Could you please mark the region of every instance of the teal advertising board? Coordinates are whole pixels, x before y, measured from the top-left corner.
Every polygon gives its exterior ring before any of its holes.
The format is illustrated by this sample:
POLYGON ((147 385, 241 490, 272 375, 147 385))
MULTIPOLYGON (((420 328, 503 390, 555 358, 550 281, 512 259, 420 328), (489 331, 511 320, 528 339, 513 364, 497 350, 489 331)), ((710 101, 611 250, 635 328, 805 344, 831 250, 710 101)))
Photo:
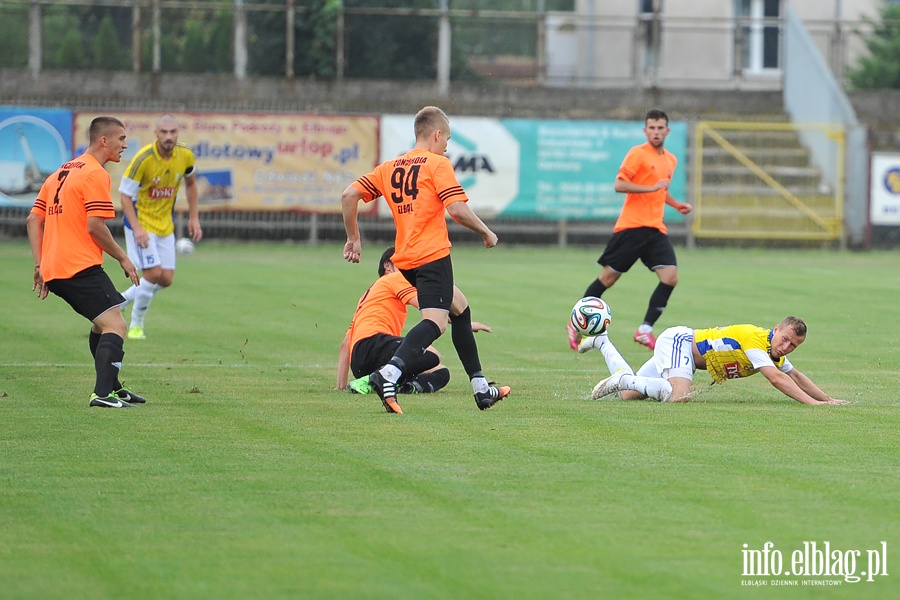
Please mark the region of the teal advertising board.
MULTIPOLYGON (((611 121, 568 121, 501 119, 501 123, 519 143, 520 154, 518 195, 498 214, 510 217, 539 217, 549 219, 590 220, 613 220, 617 219, 625 196, 614 191, 614 182, 623 158, 630 148, 647 141, 643 131, 643 122, 611 121)), ((687 146, 687 124, 672 122, 665 146, 680 160, 669 189, 674 198, 684 201, 687 176, 684 160, 687 146)), ((671 222, 683 221, 684 216, 667 206, 666 219, 671 222)))

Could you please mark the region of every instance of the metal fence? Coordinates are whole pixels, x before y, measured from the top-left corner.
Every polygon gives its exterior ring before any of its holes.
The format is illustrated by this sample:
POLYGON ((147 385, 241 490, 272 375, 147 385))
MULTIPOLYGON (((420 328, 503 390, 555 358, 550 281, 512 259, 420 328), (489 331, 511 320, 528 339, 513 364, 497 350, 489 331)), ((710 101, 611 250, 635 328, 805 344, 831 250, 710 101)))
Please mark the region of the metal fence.
MULTIPOLYGON (((184 72, 230 72, 239 80, 255 74, 338 80, 346 78, 433 79, 444 92, 451 80, 485 80, 547 85, 665 87, 675 86, 744 89, 760 79, 748 76, 748 18, 682 18, 657 14, 610 18, 547 10, 548 0, 527 0, 518 5, 526 10, 500 10, 467 8, 476 3, 448 0, 410 2, 410 8, 388 8, 335 2, 331 11, 314 10, 306 1, 212 0, 35 0, 0 3, 0 67, 26 68, 35 74, 49 68, 107 68, 151 73, 184 72), (102 51, 111 46, 100 26, 106 16, 114 24, 116 51, 102 51), (705 70, 694 68, 723 53, 728 57, 705 70), (559 58, 576 52, 582 64, 574 65, 559 58), (689 54, 659 67, 673 51, 689 54), (590 44, 599 44, 602 55, 589 50, 590 44), (410 58, 408 48, 421 48, 410 58), (391 59, 373 61, 373 54, 391 59), (80 62, 93 53, 92 63, 80 62), (373 23, 377 23, 378 35, 372 35, 373 23)), ((806 21, 804 25, 839 81, 843 82, 853 56, 859 53, 862 37, 872 31, 871 23, 854 21, 806 21)), ((762 25, 779 33, 783 24, 779 19, 769 19, 762 25)), ((762 84, 779 89, 778 77, 762 84)))

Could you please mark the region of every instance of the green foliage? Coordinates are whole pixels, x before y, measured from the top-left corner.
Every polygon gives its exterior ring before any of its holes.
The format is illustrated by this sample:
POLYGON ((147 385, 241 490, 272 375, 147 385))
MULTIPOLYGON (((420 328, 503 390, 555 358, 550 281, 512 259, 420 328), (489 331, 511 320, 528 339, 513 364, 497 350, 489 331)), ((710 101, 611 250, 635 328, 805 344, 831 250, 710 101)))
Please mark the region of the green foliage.
POLYGON ((107 14, 100 22, 99 27, 93 41, 94 47, 94 67, 103 70, 117 70, 127 66, 125 62, 128 59, 124 56, 111 15, 107 14))
POLYGON ((77 29, 68 29, 62 38, 56 51, 55 64, 56 68, 75 69, 86 69, 92 64, 91 55, 87 52, 81 32, 77 29))
POLYGON ((181 54, 180 67, 181 71, 196 73, 201 73, 207 71, 209 66, 207 51, 207 42, 205 38, 205 31, 206 27, 205 23, 197 21, 192 21, 186 25, 186 32, 183 50, 181 54))
MULTIPOLYGON (((432 17, 376 15, 346 15, 344 36, 347 77, 408 80, 435 78, 436 73, 438 20, 432 17)), ((111 6, 45 5, 43 13, 45 67, 53 68, 127 69, 130 65, 131 15, 129 7, 111 6), (84 43, 76 53, 75 48, 79 40, 84 43)), ((230 72, 233 60, 233 0, 220 0, 221 10, 164 7, 161 47, 161 67, 164 72, 230 72)), ((436 8, 436 0, 305 0, 296 4, 294 74, 306 77, 331 80, 336 74, 337 20, 342 8, 436 8)), ((455 79, 475 78, 469 64, 471 55, 531 55, 535 52, 534 23, 457 19, 452 23, 454 40, 450 76, 455 79)), ((272 6, 274 10, 247 10, 249 74, 279 76, 285 73, 285 16, 283 0, 259 0, 272 6)), ((27 65, 27 14, 20 8, 18 29, 9 21, 0 22, 0 61, 19 66, 27 65)), ((141 34, 141 70, 150 71, 152 67, 152 30, 149 11, 144 10, 141 34)), ((490 5, 491 10, 537 10, 537 0, 501 0, 490 5)), ((546 10, 572 10, 574 0, 546 0, 546 10)), ((484 9, 483 3, 460 0, 452 0, 450 9, 484 9)))
POLYGON ((210 72, 228 72, 232 70, 233 56, 233 19, 231 13, 224 11, 218 11, 214 16, 210 25, 210 31, 207 41, 206 50, 210 72))
POLYGON ((848 77, 854 89, 900 89, 900 5, 886 3, 881 10, 879 23, 870 19, 865 19, 873 28, 872 34, 862 38, 870 55, 860 57, 856 66, 849 70, 848 77))
MULTIPOLYGON (((372 79, 416 80, 433 79, 436 75, 438 21, 435 17, 367 15, 346 15, 345 21, 346 74, 350 77, 372 79)), ((386 0, 378 4, 383 7, 424 8, 434 8, 436 4, 433 0, 386 0)), ((371 6, 363 0, 347 0, 344 4, 347 8, 371 6)))
POLYGON ((90 49, 84 46, 82 33, 78 16, 64 7, 52 6, 45 9, 42 25, 43 32, 42 41, 43 66, 47 68, 87 68, 91 61, 90 49))
MULTIPOLYGON (((298 3, 294 26, 294 73, 299 76, 327 79, 335 76, 335 37, 337 18, 341 4, 340 0, 314 0, 303 4, 298 3)), ((280 12, 260 12, 248 13, 248 42, 250 58, 250 71, 255 74, 277 76, 285 73, 285 51, 286 45, 285 14, 280 12)), ((270 0, 279 4, 278 0, 270 0)))
MULTIPOLYGON (((32 268, 27 241, 0 244, 0 340, 0 528, 0 586, 4 600, 44 598, 222 599, 369 598, 576 599, 819 598, 822 586, 763 594, 741 588, 742 543, 758 550, 769 539, 784 555, 784 568, 804 540, 829 541, 833 550, 864 550, 856 569, 865 570, 866 550, 900 539, 897 480, 897 378, 900 356, 892 325, 900 321, 899 253, 678 249, 680 282, 659 325, 705 326, 743 321, 772 324, 787 313, 799 313, 810 325, 809 337, 790 359, 826 391, 854 402, 844 407, 805 407, 784 397, 759 375, 710 388, 708 375, 697 374, 703 393, 686 405, 587 400, 591 386, 605 374, 599 352, 577 355, 568 349, 563 326, 571 305, 597 271, 597 249, 453 246, 454 273, 478 320, 494 327, 477 338, 486 375, 513 388, 512 396, 486 412, 477 411, 448 332, 436 342, 454 376, 438 394, 401 397, 404 416, 387 415, 377 399, 333 391, 336 352, 356 303, 374 277, 374 262, 384 245, 364 244, 362 265, 346 264, 339 245, 200 243, 194 256, 179 259, 176 283, 157 295, 147 318, 147 341, 126 340, 123 379, 150 402, 127 411, 87 408, 94 377, 85 321, 54 295, 40 302, 30 290, 32 268)), ((657 279, 647 269, 634 268, 604 295, 615 309, 611 338, 635 367, 650 355, 630 339, 657 279)), ((892 576, 830 588, 826 598, 900 598, 900 577, 892 576)), ((117 262, 108 260, 105 268, 121 290, 128 284, 117 262)))
POLYGON ((323 79, 331 79, 336 75, 335 63, 336 31, 338 14, 341 9, 341 0, 325 0, 319 9, 310 15, 309 19, 297 24, 297 35, 301 41, 295 46, 295 70, 297 74, 323 79))
POLYGON ((28 13, 24 8, 8 7, 0 4, 0 67, 15 68, 22 68, 28 66, 28 13))

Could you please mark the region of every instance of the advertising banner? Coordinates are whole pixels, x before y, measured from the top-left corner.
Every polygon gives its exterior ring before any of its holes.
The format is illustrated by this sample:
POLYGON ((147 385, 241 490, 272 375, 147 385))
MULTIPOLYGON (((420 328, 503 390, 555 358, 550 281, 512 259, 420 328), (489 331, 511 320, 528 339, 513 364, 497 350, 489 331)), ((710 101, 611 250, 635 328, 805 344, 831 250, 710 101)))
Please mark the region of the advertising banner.
POLYGON ((71 157, 72 139, 72 112, 67 110, 31 108, 0 108, 0 206, 14 206, 31 207, 45 179, 71 157))
MULTIPOLYGON (((180 126, 179 141, 191 148, 195 155, 201 209, 225 208, 239 210, 296 210, 318 212, 341 212, 340 196, 348 184, 372 169, 377 162, 378 118, 373 116, 342 116, 176 113, 180 126)), ((128 148, 120 164, 108 163, 107 167, 111 174, 114 200, 118 205, 120 179, 132 158, 143 147, 155 141, 155 124, 161 113, 136 113, 113 113, 126 124, 128 148)), ((74 130, 79 152, 84 150, 89 123, 98 113, 76 113, 74 130)), ((178 197, 183 199, 183 185, 178 197)))
POLYGON ((900 154, 875 152, 872 156, 871 166, 870 219, 872 225, 900 225, 900 154))
MULTIPOLYGON (((451 135, 447 154, 454 166, 458 179, 468 193, 473 211, 484 216, 531 217, 578 220, 616 220, 625 196, 614 191, 614 182, 624 156, 631 147, 646 142, 643 122, 611 121, 568 121, 451 117, 451 135)), ((382 115, 381 161, 402 154, 414 145, 413 116, 382 115)), ((681 161, 668 190, 676 198, 685 202, 687 174, 684 162, 687 145, 687 124, 672 122, 665 146, 681 161)), ((666 219, 671 222, 682 221, 685 216, 666 206, 666 219)))

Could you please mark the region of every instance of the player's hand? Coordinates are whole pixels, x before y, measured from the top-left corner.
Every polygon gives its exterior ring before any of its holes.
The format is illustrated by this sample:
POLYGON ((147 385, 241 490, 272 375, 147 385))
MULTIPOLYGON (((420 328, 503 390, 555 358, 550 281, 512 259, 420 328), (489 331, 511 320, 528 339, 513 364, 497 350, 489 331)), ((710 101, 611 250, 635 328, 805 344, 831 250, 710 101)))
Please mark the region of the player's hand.
POLYGON ((838 399, 831 398, 830 400, 822 402, 822 404, 829 405, 846 405, 850 403, 846 400, 838 399))
POLYGON ((134 224, 132 229, 135 241, 138 246, 142 248, 147 248, 149 244, 149 236, 147 233, 140 225, 134 224))
POLYGON ((678 212, 685 215, 691 212, 693 208, 693 206, 689 203, 681 203, 681 205, 677 208, 678 212))
POLYGON ((345 260, 352 263, 359 263, 361 255, 361 242, 358 240, 349 240, 348 238, 343 250, 343 255, 345 260))
POLYGON ((49 291, 42 277, 39 266, 36 266, 34 270, 33 283, 32 291, 37 291, 37 297, 42 300, 48 296, 49 291))
POLYGON ((488 232, 483 236, 484 244, 486 248, 492 248, 496 246, 499 240, 497 235, 493 231, 488 230, 488 232))
POLYGON ((189 219, 188 226, 188 233, 191 239, 195 242, 200 242, 203 236, 203 232, 198 219, 189 219))
POLYGON ((671 180, 663 178, 665 179, 660 179, 655 185, 654 187, 656 191, 661 190, 668 190, 668 189, 670 181, 671 180))
POLYGON ((126 256, 119 261, 122 268, 125 274, 135 286, 140 286, 140 276, 137 269, 131 260, 126 256))
POLYGON ((471 325, 473 333, 476 333, 480 331, 483 331, 487 333, 492 333, 492 328, 488 325, 479 322, 471 321, 471 325))

